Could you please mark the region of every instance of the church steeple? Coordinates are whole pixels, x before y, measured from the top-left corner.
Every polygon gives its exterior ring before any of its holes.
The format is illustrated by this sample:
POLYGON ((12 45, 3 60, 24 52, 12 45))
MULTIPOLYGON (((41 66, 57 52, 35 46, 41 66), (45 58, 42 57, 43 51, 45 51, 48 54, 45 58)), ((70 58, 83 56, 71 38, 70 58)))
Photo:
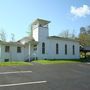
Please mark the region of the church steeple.
POLYGON ((46 39, 44 38, 48 37, 49 34, 48 29, 48 24, 51 22, 46 20, 41 19, 37 19, 32 23, 31 28, 32 26, 32 32, 31 30, 32 34, 32 35, 36 41, 37 41, 42 38, 42 39, 46 39))

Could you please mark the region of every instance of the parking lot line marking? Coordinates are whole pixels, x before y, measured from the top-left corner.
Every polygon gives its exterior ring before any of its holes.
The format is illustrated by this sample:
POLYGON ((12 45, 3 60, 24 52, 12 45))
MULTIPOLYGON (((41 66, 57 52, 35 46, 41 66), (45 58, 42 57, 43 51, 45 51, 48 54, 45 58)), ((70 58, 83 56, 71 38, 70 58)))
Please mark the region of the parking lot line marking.
POLYGON ((32 82, 20 83, 12 84, 8 84, 0 85, 0 87, 6 87, 15 86, 26 85, 33 84, 37 84, 46 83, 48 81, 35 81, 37 82, 32 82))
POLYGON ((90 64, 90 63, 86 63, 86 64, 90 64))
POLYGON ((0 72, 0 74, 12 74, 23 73, 31 73, 33 71, 16 71, 14 72, 0 72))

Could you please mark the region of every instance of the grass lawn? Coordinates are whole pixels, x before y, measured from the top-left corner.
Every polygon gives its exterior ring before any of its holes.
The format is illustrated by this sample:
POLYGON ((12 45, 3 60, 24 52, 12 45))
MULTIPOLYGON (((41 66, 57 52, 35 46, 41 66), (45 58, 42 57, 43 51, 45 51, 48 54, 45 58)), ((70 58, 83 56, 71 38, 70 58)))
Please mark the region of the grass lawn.
POLYGON ((58 64, 71 63, 77 63, 81 61, 79 60, 37 60, 32 62, 36 62, 42 64, 58 64))
POLYGON ((27 65, 31 65, 31 63, 27 62, 0 62, 0 66, 22 66, 27 65))

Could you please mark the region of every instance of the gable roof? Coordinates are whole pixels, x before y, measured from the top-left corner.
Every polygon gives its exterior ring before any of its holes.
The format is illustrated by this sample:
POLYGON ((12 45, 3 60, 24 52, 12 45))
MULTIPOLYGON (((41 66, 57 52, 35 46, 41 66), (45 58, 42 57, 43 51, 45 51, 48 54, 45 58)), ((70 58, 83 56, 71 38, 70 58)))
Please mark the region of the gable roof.
POLYGON ((70 41, 79 42, 78 40, 67 38, 56 36, 50 36, 47 38, 51 39, 55 39, 64 40, 70 41))
POLYGON ((29 37, 25 37, 17 41, 17 42, 21 42, 19 43, 25 44, 29 42, 37 43, 37 41, 35 41, 35 39, 31 36, 27 36, 29 37))
POLYGON ((1 44, 8 45, 18 45, 23 46, 23 44, 19 42, 11 42, 13 41, 8 42, 4 41, 0 41, 1 44))
POLYGON ((35 41, 33 37, 29 36, 25 37, 23 37, 23 38, 17 41, 17 42, 24 41, 35 41))

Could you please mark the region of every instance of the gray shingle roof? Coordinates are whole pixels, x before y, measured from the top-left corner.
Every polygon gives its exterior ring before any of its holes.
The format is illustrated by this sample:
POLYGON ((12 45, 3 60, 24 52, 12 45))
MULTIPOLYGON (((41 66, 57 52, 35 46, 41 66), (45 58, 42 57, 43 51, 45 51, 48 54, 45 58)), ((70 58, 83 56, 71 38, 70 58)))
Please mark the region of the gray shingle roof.
POLYGON ((0 41, 1 44, 8 45, 19 45, 23 46, 23 44, 19 42, 10 42, 12 41, 8 42, 4 41, 0 41))
POLYGON ((33 37, 29 36, 27 37, 25 37, 17 41, 18 42, 23 41, 27 41, 25 42, 30 41, 35 41, 33 37))
POLYGON ((90 52, 90 46, 80 46, 80 51, 86 51, 90 52))
POLYGON ((58 39, 63 40, 72 41, 79 42, 79 41, 74 39, 61 37, 57 36, 50 36, 47 38, 52 39, 58 39))
POLYGON ((33 43, 37 43, 37 41, 35 41, 35 39, 31 36, 27 37, 25 37, 17 41, 18 42, 23 43, 21 44, 25 44, 29 42, 33 43))

